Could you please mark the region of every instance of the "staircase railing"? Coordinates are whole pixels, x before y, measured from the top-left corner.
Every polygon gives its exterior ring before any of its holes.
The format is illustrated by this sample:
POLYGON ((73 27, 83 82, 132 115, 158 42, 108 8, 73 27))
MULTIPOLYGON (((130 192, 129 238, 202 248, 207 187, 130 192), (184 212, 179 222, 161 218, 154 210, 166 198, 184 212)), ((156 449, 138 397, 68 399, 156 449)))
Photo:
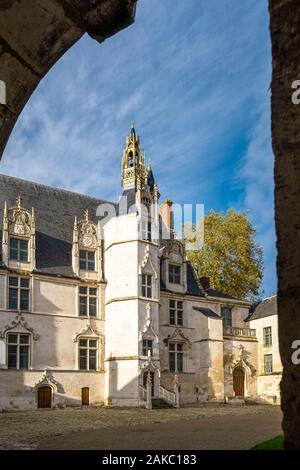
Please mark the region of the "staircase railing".
POLYGON ((159 386, 159 398, 163 399, 165 401, 169 404, 176 408, 180 407, 179 406, 179 397, 178 392, 172 392, 168 390, 161 386, 159 386))

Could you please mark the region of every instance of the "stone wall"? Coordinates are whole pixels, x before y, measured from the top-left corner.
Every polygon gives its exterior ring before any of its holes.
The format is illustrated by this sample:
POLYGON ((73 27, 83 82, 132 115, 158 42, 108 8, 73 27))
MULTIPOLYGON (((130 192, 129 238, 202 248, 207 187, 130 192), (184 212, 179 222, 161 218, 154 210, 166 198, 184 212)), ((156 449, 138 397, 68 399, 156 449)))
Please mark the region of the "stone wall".
POLYGON ((283 428, 285 436, 285 448, 290 449, 300 449, 300 365, 294 365, 291 360, 293 342, 300 339, 300 184, 300 166, 299 162, 300 146, 300 105, 292 104, 292 83, 296 80, 300 80, 300 62, 299 58, 300 44, 300 12, 298 0, 269 0, 271 38, 272 42, 273 73, 272 78, 272 140, 275 157, 275 189, 276 225, 278 256, 277 261, 278 283, 278 305, 280 350, 283 366, 283 376, 281 384, 283 419, 283 428))
POLYGON ((0 105, 0 160, 7 141, 17 119, 28 99, 40 81, 57 60, 76 42, 87 32, 100 43, 134 21, 136 0, 1 0, 0 5, 0 79, 6 83, 7 96, 6 105, 0 105))

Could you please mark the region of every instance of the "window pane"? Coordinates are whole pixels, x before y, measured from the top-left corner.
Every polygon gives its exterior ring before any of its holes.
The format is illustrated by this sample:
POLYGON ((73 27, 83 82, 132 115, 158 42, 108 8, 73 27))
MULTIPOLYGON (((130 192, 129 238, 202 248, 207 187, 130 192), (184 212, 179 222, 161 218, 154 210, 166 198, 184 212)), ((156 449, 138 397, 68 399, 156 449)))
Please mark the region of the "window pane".
POLYGON ((94 349, 90 350, 89 351, 89 369, 92 370, 96 370, 97 359, 96 358, 97 354, 97 350, 92 350, 94 349))
POLYGON ((87 316, 88 312, 87 311, 87 297, 80 297, 80 310, 79 314, 82 316, 87 316))
POLYGON ((181 344, 177 344, 177 351, 182 351, 183 349, 183 345, 181 344))
POLYGON ((175 300, 170 300, 170 308, 173 308, 174 310, 175 306, 175 300))
POLYGON ((87 287, 80 286, 79 291, 80 294, 87 295, 87 287))
POLYGON ((174 351, 175 349, 175 344, 171 343, 169 345, 169 349, 170 351, 174 351))
POLYGON ((10 259, 14 260, 18 260, 18 250, 11 247, 10 248, 10 259))
POLYGON ((19 255, 19 261, 22 261, 27 262, 28 260, 28 253, 26 249, 26 251, 22 250, 20 250, 19 255))
POLYGON ((178 311, 177 316, 177 324, 181 326, 183 325, 183 316, 182 311, 178 311))
POLYGON ((29 359, 29 347, 27 346, 20 346, 20 363, 19 365, 20 369, 28 369, 29 359))
POLYGON ((175 312, 176 311, 172 310, 170 312, 170 323, 171 325, 175 325, 175 312))
POLYGON ((17 346, 8 346, 8 368, 17 368, 17 346))
POLYGON ((10 276, 9 279, 9 286, 18 287, 18 277, 10 276))
POLYGON ((96 296, 97 294, 97 288, 89 288, 89 294, 92 296, 96 296))
POLYGON ((14 288, 9 288, 9 309, 12 309, 17 310, 18 308, 18 290, 14 288))
POLYGON ((89 299, 89 315, 95 317, 97 316, 97 299, 92 297, 92 298, 89 299))
POLYGON ((87 339, 80 339, 79 341, 79 345, 85 347, 87 347, 87 339))
POLYGON ((89 346, 92 348, 96 348, 97 346, 97 340, 89 340, 89 346))
POLYGON ((12 238, 10 240, 10 247, 17 250, 18 248, 18 239, 12 238))
POLYGON ((183 302, 182 301, 178 301, 177 304, 177 308, 180 310, 184 309, 183 308, 183 302))
POLYGON ((177 354, 177 370, 178 372, 182 372, 183 370, 183 355, 181 354, 177 354))
POLYGON ((86 370, 87 368, 87 349, 80 349, 80 361, 79 366, 81 370, 86 370))
POLYGON ((95 271, 95 265, 94 261, 89 261, 88 264, 88 270, 91 271, 95 271))
POLYGON ((86 261, 81 259, 80 260, 80 269, 85 270, 86 268, 86 261))
POLYGON ((11 344, 17 344, 18 342, 18 336, 13 334, 8 334, 8 343, 11 344))
POLYGON ((28 241, 24 240, 19 240, 20 245, 20 249, 26 251, 27 251, 28 245, 28 241))
POLYGON ((20 281, 20 286, 23 288, 29 288, 29 278, 21 278, 20 281))
POLYGON ((175 353, 170 352, 169 357, 169 367, 170 371, 175 371, 175 353))
POLYGON ((88 260, 90 261, 94 261, 95 259, 95 253, 93 252, 88 252, 88 260))
POLYGON ((29 344, 29 335, 20 335, 20 344, 29 344))
POLYGON ((21 290, 20 295, 20 310, 27 311, 29 308, 29 290, 21 290))

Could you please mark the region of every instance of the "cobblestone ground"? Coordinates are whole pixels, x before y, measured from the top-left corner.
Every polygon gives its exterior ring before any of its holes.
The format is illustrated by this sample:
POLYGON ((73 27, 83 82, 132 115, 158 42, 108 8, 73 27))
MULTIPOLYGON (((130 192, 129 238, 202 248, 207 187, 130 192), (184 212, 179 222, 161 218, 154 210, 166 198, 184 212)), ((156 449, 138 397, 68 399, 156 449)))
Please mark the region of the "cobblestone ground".
POLYGON ((242 406, 208 404, 191 406, 178 409, 151 410, 126 408, 94 408, 51 410, 43 410, 20 412, 8 412, 0 414, 0 449, 25 449, 36 448, 47 439, 54 440, 59 437, 59 441, 63 442, 63 436, 70 436, 71 433, 82 432, 90 430, 102 430, 108 428, 116 428, 129 426, 175 422, 179 429, 179 421, 187 423, 195 420, 212 419, 224 417, 224 421, 230 422, 233 416, 240 417, 245 423, 247 428, 247 417, 255 420, 255 416, 261 419, 265 416, 270 417, 274 416, 274 420, 278 425, 280 412, 279 407, 264 405, 246 405, 242 406))

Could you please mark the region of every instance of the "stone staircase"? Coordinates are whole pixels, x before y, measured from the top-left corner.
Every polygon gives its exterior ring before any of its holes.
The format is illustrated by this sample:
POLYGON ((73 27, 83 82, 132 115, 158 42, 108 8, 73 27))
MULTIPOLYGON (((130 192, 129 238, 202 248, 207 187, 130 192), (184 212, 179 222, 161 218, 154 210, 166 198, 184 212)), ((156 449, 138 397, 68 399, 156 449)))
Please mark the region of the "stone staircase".
POLYGON ((169 409, 174 407, 161 398, 152 398, 152 409, 169 409))

